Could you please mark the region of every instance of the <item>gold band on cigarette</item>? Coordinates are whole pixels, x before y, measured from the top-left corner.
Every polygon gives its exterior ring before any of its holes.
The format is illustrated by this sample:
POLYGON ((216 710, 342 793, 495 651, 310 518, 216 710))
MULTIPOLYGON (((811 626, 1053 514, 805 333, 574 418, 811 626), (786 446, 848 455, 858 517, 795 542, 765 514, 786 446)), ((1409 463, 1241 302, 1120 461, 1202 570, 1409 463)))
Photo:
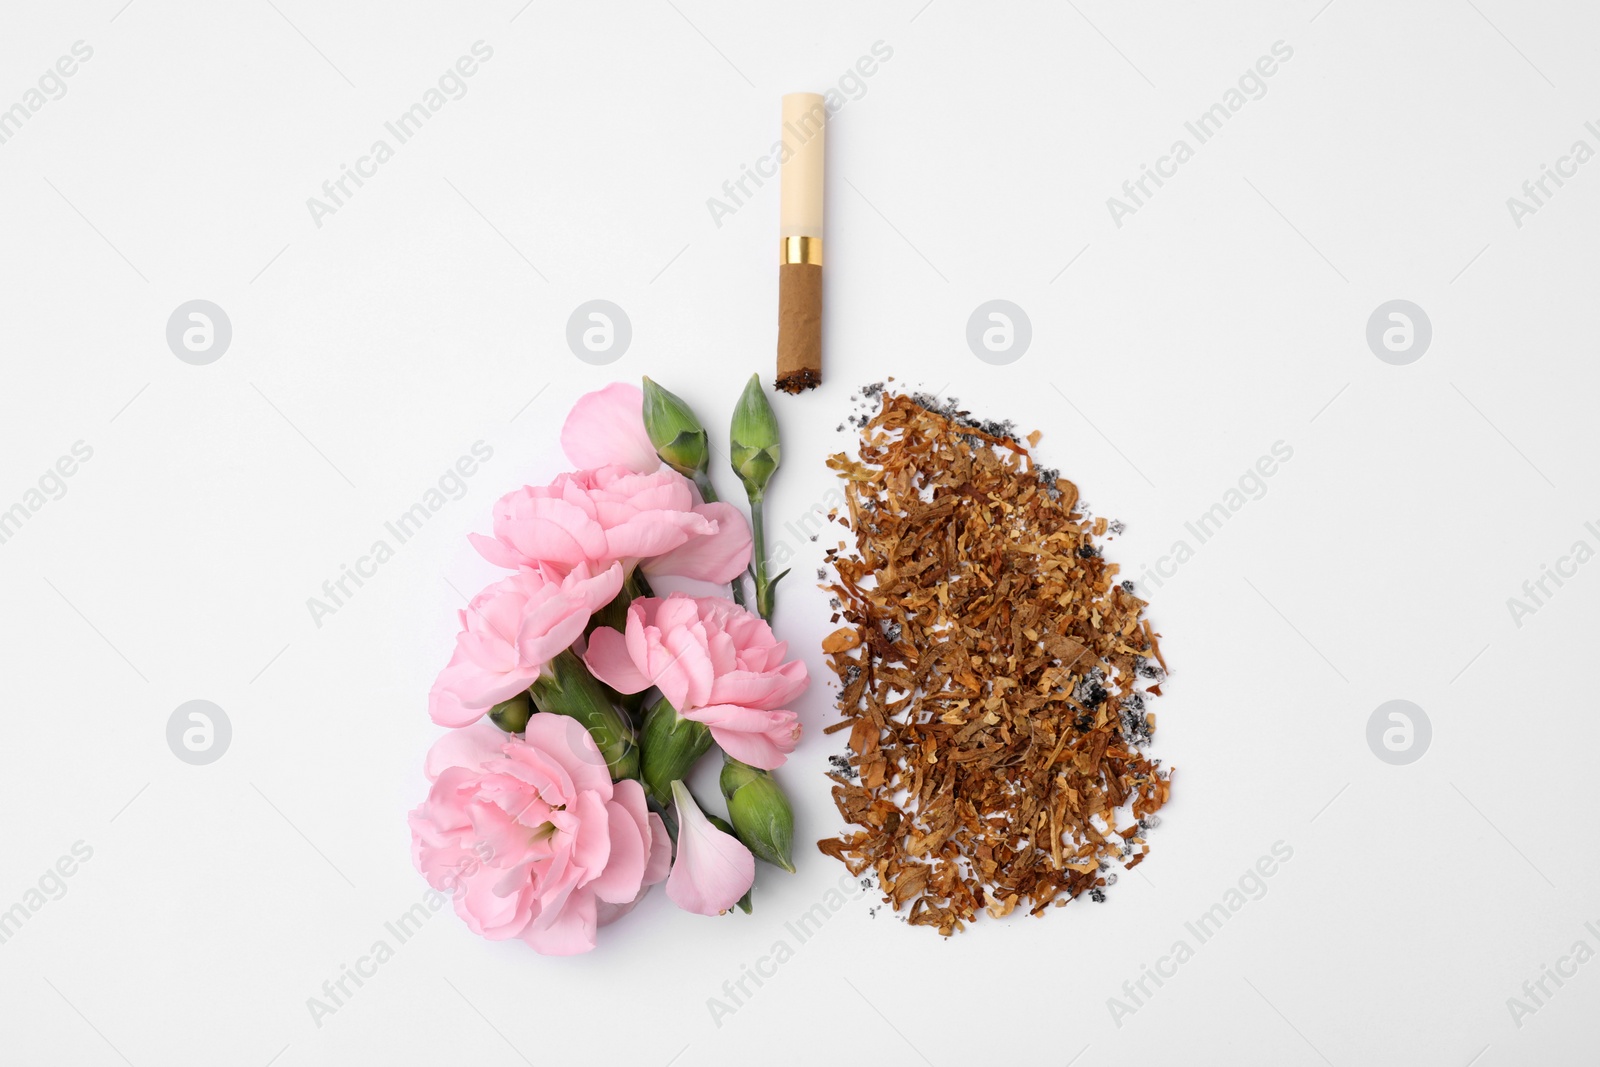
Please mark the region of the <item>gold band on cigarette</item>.
POLYGON ((802 236, 786 236, 780 239, 780 265, 797 264, 809 264, 819 266, 823 265, 823 256, 822 237, 802 236))

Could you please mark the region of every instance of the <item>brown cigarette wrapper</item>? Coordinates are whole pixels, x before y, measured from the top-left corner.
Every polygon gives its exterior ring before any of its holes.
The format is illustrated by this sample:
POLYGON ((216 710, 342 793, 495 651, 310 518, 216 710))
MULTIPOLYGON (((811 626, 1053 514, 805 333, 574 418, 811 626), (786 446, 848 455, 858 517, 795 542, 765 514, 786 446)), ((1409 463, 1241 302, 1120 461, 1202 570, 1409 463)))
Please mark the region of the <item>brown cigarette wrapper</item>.
POLYGON ((784 263, 779 266, 780 278, 776 389, 796 394, 820 384, 822 363, 821 327, 822 315, 822 266, 811 263, 784 263))

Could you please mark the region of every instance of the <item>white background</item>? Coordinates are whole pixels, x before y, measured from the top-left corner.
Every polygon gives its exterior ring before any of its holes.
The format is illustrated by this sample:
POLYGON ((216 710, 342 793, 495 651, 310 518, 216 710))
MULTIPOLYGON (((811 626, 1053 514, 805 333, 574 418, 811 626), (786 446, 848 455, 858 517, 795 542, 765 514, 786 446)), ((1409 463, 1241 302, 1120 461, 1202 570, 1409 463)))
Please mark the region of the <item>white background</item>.
POLYGON ((0 1061, 73 1064, 804 1063, 1139 1062, 1443 1065, 1588 1062, 1600 967, 1589 962, 1518 1025, 1506 1003, 1600 921, 1590 754, 1600 734, 1587 687, 1600 566, 1588 565, 1517 626, 1505 603, 1600 519, 1592 462, 1598 162, 1585 167, 1518 228, 1505 202, 1600 118, 1594 10, 1572 0, 1180 4, 733 2, 349 4, 100 0, 5 7, 0 40, 0 108, 13 104, 79 39, 94 55, 0 150, 0 507, 10 507, 80 439, 94 454, 0 551, 6 626, 0 909, 17 902, 79 840, 94 854, 0 950, 0 1061), (841 874, 808 843, 840 829, 824 776, 833 712, 817 639, 831 627, 812 577, 826 543, 802 540, 777 623, 817 679, 800 706, 808 734, 781 776, 799 811, 799 874, 762 873, 754 917, 695 918, 655 893, 585 958, 559 960, 475 938, 450 914, 436 917, 320 1028, 306 1006, 425 892, 410 862, 405 812, 423 797, 427 686, 448 655, 459 598, 492 576, 464 542, 503 491, 555 473, 559 420, 582 391, 648 373, 691 400, 719 436, 744 377, 772 372, 777 191, 769 184, 717 226, 706 202, 775 140, 780 92, 831 86, 880 40, 893 50, 829 132, 827 386, 777 403, 786 445, 769 512, 779 531, 823 497, 854 387, 893 374, 1045 433, 1038 452, 1129 531, 1108 550, 1136 579, 1277 440, 1294 456, 1165 586, 1143 585, 1173 669, 1154 752, 1178 771, 1150 859, 1097 903, 977 927, 949 941, 852 900, 719 1027, 708 1008, 841 874), (336 614, 315 625, 305 605, 479 439, 495 457, 336 614), (1105 203, 1280 40, 1294 56, 1147 204, 1116 226, 1105 203), (479 39, 494 58, 320 228, 305 205, 479 39), (626 309, 634 343, 607 368, 580 363, 563 340, 568 315, 593 297, 626 309), (1008 367, 980 363, 965 345, 966 317, 994 297, 1027 310, 1033 345, 1008 367), (1426 309, 1433 345, 1409 367, 1380 363, 1364 340, 1368 315, 1395 297, 1426 309), (1420 762, 1391 767, 1367 748, 1367 717, 1395 697, 1426 709, 1434 739, 1420 762), (168 715, 197 697, 225 708, 234 736, 221 761, 195 768, 167 749, 168 715), (171 311, 197 297, 227 310, 233 344, 208 367, 179 362, 164 339, 171 311), (1204 946, 1185 929, 1280 840, 1294 857, 1204 946), (1182 938, 1195 957, 1120 1021, 1107 1003, 1182 938))

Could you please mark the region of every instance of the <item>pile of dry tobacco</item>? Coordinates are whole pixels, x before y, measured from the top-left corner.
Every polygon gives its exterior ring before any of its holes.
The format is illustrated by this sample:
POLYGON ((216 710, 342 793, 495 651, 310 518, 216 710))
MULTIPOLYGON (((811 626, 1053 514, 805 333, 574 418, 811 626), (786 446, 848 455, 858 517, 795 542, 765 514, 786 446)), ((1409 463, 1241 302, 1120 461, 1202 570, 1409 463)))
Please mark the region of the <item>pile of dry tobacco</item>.
POLYGON ((1146 855, 1145 833, 1169 795, 1169 773, 1141 753, 1155 726, 1145 696, 1158 693, 1166 667, 1139 600, 1094 543, 1109 524, 1081 512, 1075 485, 1035 466, 1027 445, 1013 438, 1009 424, 975 423, 951 404, 870 387, 867 396, 882 399, 877 414, 860 420, 860 461, 837 453, 828 462, 845 480, 849 515, 835 517, 855 534, 855 551, 830 550, 839 628, 823 642, 842 687, 837 704, 845 719, 826 730, 849 730, 849 755, 833 762, 834 802, 852 829, 817 844, 858 876, 871 871, 896 911, 908 905, 907 921, 951 934, 984 909, 999 917, 1021 905, 1035 915, 1087 891, 1102 900, 1113 862, 1131 870, 1146 855))

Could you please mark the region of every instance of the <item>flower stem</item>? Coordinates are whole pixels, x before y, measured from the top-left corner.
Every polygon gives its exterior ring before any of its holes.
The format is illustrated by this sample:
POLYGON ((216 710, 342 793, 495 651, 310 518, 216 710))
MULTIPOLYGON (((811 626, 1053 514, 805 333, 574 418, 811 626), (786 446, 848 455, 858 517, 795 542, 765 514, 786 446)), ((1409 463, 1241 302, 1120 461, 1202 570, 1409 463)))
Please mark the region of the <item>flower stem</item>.
POLYGON ((712 483, 707 471, 702 468, 695 472, 693 480, 700 492, 703 502, 708 503, 717 502, 719 498, 712 483))
POLYGON ((633 730, 625 716, 611 702, 603 685, 596 679, 569 648, 553 658, 529 689, 530 696, 541 711, 567 715, 579 721, 592 736, 614 780, 640 777, 640 757, 633 730))
POLYGON ((750 504, 753 539, 754 573, 757 609, 762 619, 770 622, 774 606, 773 585, 768 581, 764 520, 764 493, 750 493, 750 504))
POLYGON ((670 801, 664 804, 647 795, 647 808, 661 818, 671 840, 675 844, 677 840, 679 829, 676 814, 670 801))

